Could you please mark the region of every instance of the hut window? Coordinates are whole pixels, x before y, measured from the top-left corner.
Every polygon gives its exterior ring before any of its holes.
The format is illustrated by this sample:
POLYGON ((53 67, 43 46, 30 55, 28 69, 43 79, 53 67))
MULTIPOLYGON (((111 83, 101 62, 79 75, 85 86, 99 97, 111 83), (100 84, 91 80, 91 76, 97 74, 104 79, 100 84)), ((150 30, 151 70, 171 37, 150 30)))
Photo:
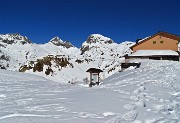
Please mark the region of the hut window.
POLYGON ((163 42, 164 41, 160 41, 161 45, 163 42))
POLYGON ((153 44, 156 44, 156 41, 153 41, 153 44))

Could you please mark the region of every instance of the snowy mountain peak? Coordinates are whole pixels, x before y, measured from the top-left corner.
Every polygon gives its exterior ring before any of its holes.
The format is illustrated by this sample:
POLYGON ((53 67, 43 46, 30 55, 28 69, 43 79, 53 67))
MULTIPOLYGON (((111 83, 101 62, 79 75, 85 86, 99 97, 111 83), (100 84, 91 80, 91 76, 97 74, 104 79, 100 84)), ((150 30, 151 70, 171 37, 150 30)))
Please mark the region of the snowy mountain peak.
POLYGON ((70 42, 61 40, 58 36, 55 37, 50 40, 50 42, 57 46, 62 46, 66 48, 74 47, 70 42))
POLYGON ((0 42, 7 44, 11 44, 18 43, 22 44, 33 43, 25 36, 20 35, 22 34, 16 33, 9 33, 5 34, 0 34, 0 42))
POLYGON ((102 42, 110 44, 115 42, 111 39, 100 34, 91 34, 86 41, 86 43, 91 43, 89 44, 94 43, 101 42, 102 44, 102 42))
POLYGON ((82 54, 84 54, 84 52, 88 51, 93 48, 100 47, 108 47, 109 44, 113 44, 115 42, 113 40, 100 34, 91 34, 84 43, 83 42, 81 49, 80 47, 81 53, 82 54))
POLYGON ((57 36, 53 38, 49 41, 55 44, 59 43, 63 43, 63 41, 57 36))

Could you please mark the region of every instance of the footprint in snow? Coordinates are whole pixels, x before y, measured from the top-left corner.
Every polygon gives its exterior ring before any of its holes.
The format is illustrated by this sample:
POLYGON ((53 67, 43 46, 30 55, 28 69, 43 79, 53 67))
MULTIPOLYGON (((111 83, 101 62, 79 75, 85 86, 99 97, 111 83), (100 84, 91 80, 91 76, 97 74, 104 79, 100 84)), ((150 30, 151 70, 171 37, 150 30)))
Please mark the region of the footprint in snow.
POLYGON ((132 110, 128 112, 122 116, 122 120, 123 119, 127 121, 134 121, 136 118, 138 114, 138 112, 134 110, 132 110))
POLYGON ((132 104, 127 104, 123 106, 125 109, 130 110, 134 110, 136 107, 136 105, 132 104))
POLYGON ((139 100, 139 101, 135 103, 137 107, 146 107, 146 105, 145 101, 141 100, 139 100))
POLYGON ((147 89, 143 86, 140 87, 134 91, 135 96, 136 95, 140 94, 143 90, 145 90, 147 89))

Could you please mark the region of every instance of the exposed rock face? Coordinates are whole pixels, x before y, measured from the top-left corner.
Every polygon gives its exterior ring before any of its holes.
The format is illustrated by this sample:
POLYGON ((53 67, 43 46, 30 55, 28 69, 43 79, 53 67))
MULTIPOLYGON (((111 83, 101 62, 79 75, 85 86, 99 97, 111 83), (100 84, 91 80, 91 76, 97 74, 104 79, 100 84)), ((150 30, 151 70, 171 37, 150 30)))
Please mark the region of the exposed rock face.
POLYGON ((67 48, 75 47, 68 41, 65 41, 64 44, 61 45, 67 48))
POLYGON ((83 46, 79 49, 81 50, 81 55, 85 53, 85 52, 90 50, 89 45, 85 46, 83 46))
POLYGON ((58 37, 54 37, 54 38, 50 40, 50 42, 57 46, 62 46, 68 48, 74 47, 71 43, 67 41, 63 41, 58 37))
POLYGON ((63 42, 60 38, 56 36, 56 37, 53 38, 49 41, 52 43, 57 46, 60 46, 63 42))

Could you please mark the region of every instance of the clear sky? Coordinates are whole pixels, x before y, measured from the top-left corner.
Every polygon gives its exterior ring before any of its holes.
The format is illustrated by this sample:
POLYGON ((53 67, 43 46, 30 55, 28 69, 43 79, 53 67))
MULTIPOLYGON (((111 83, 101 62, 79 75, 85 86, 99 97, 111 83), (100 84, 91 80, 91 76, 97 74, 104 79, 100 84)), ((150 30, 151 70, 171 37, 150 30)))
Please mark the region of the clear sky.
POLYGON ((63 40, 69 41, 74 45, 78 47, 85 41, 90 34, 98 33, 113 39, 115 42, 119 43, 123 41, 135 41, 140 38, 144 38, 153 34, 159 31, 163 31, 168 32, 175 34, 180 35, 180 0, 0 0, 0 32, 1 34, 18 32, 23 35, 25 35, 31 40, 36 43, 45 43, 55 36, 59 36, 63 40))

